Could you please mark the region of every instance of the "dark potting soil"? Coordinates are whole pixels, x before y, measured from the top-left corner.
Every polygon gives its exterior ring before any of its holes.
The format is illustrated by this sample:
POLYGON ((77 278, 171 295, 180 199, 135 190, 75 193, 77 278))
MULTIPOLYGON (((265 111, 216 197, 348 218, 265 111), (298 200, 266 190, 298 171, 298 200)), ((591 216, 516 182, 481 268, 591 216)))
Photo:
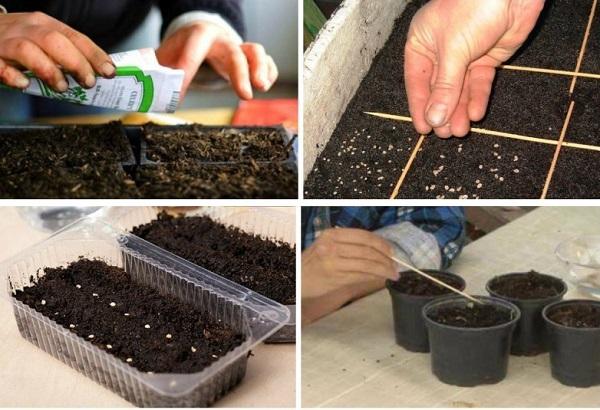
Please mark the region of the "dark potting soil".
MULTIPOLYGON (((419 296, 437 296, 452 293, 448 289, 413 272, 403 272, 398 281, 393 282, 392 288, 404 294, 419 296)), ((430 273, 430 275, 455 288, 460 289, 461 283, 453 278, 434 273, 430 273)))
POLYGON ((547 198, 552 199, 570 199, 574 198, 583 199, 596 199, 600 198, 600 186, 598 178, 598 165, 600 158, 600 153, 598 152, 573 148, 563 147, 560 153, 548 192, 547 198))
MULTIPOLYGON (((576 84, 573 97, 575 103, 565 138, 565 141, 597 146, 600 145, 599 131, 600 108, 600 80, 594 80, 582 78, 578 78, 576 84)), ((600 159, 600 152, 595 152, 599 159, 600 159)))
POLYGON ((249 158, 259 161, 282 161, 288 158, 291 147, 284 142, 282 131, 271 129, 273 128, 239 130, 235 129, 209 129, 198 124, 169 127, 156 126, 151 124, 143 127, 144 140, 147 145, 147 158, 152 161, 161 162, 169 162, 179 160, 194 160, 220 162, 227 161, 238 161, 249 158))
POLYGON ((0 191, 0 198, 7 199, 58 199, 69 198, 74 199, 139 198, 139 193, 134 182, 123 170, 121 166, 109 163, 100 162, 92 165, 85 165, 81 167, 67 168, 49 168, 42 171, 8 175, 1 178, 0 191))
POLYGON ((581 72, 600 74, 600 18, 597 17, 600 15, 600 5, 597 5, 595 12, 595 18, 592 24, 584 56, 581 67, 581 72))
POLYGON ((508 322, 512 319, 511 312, 507 309, 487 304, 481 305, 473 304, 469 304, 464 306, 445 307, 440 308, 435 311, 427 315, 435 322, 450 326, 469 328, 480 328, 496 326, 508 322))
POLYGON ((429 135, 423 144, 422 151, 417 155, 404 183, 399 191, 398 198, 466 199, 493 198, 537 198, 541 196, 547 173, 553 158, 555 146, 543 144, 534 144, 522 141, 501 139, 480 135, 472 134, 466 138, 445 140, 429 135))
POLYGON ((560 281, 540 274, 534 271, 519 275, 504 277, 494 281, 490 288, 498 294, 506 297, 522 299, 539 299, 551 297, 559 295, 562 291, 563 287, 560 281))
POLYGON ((533 31, 523 46, 507 64, 572 71, 575 69, 580 48, 582 44, 593 0, 546 0, 544 9, 533 31))
POLYGON ((568 327, 581 328, 600 328, 600 307, 593 305, 574 304, 570 305, 566 304, 555 308, 548 312, 548 318, 554 322, 568 327))
POLYGON ((119 122, 113 122, 100 126, 63 126, 46 129, 21 131, 13 133, 0 133, 0 176, 29 172, 36 172, 57 167, 66 168, 73 167, 92 166, 99 162, 114 163, 134 160, 132 150, 119 122))
POLYGON ((198 198, 263 199, 297 199, 297 174, 285 164, 270 163, 266 164, 258 164, 252 161, 233 165, 199 165, 198 163, 182 161, 175 163, 141 166, 136 172, 135 179, 142 196, 146 198, 185 198, 194 199, 198 198))
POLYGON ((162 295, 151 287, 134 282, 128 273, 119 267, 111 266, 100 260, 81 259, 63 268, 44 268, 44 276, 31 277, 31 285, 15 292, 15 298, 100 348, 141 371, 160 373, 191 373, 200 371, 242 343, 245 337, 229 327, 210 318, 203 312, 191 305, 185 304, 175 298, 162 295))
POLYGON ((132 228, 132 233, 185 259, 283 304, 290 305, 295 304, 296 277, 295 272, 295 248, 285 243, 267 240, 244 232, 237 228, 223 225, 205 216, 184 216, 174 217, 163 212, 152 222, 132 228))

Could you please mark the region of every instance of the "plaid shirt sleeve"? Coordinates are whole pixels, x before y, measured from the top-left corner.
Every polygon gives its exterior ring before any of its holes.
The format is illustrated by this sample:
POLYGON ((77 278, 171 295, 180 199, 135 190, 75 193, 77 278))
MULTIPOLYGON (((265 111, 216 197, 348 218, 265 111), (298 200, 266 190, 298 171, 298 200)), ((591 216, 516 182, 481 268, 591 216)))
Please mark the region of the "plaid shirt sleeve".
POLYGON ((446 269, 459 254, 464 244, 465 235, 464 222, 464 209, 460 207, 302 207, 302 250, 311 245, 322 231, 334 226, 360 228, 374 231, 387 226, 408 222, 425 232, 435 236, 441 255, 441 267, 446 269))

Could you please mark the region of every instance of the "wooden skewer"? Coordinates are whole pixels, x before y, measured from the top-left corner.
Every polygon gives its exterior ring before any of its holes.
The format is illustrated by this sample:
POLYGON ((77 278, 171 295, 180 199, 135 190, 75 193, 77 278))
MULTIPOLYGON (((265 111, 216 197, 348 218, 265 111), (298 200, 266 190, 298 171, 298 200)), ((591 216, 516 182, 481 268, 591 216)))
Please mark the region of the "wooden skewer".
POLYGON ((388 257, 397 263, 403 266, 436 283, 439 285, 444 287, 476 303, 481 304, 485 304, 481 301, 468 294, 459 290, 428 274, 397 258, 388 255, 388 257))
MULTIPOLYGON (((595 12, 597 5, 597 0, 594 0, 590 13, 584 37, 578 58, 575 71, 578 72, 580 71, 581 63, 582 63, 588 41, 589 36, 591 28, 594 18, 595 12)), ((577 79, 576 75, 572 80, 569 92, 570 96, 573 93, 577 79)))
MULTIPOLYGON (((559 141, 545 138, 532 137, 516 134, 508 133, 480 128, 474 127, 470 131, 479 134, 506 138, 552 145, 557 145, 559 141)), ((413 122, 411 117, 381 113, 369 112, 363 112, 366 114, 382 118, 405 122, 413 122)), ((600 146, 591 145, 569 142, 563 142, 561 146, 566 147, 582 149, 600 152, 600 146)))
POLYGON ((502 65, 498 68, 519 71, 531 72, 548 74, 569 76, 570 77, 580 77, 596 79, 600 79, 600 74, 585 73, 574 71, 547 69, 535 67, 516 66, 510 65, 502 65))
POLYGON ((574 101, 571 101, 563 127, 558 142, 548 174, 545 183, 542 194, 541 199, 545 199, 549 188, 559 155, 563 142, 570 120, 574 106, 574 101))
POLYGON ((392 194, 391 195, 390 199, 394 199, 396 198, 403 183, 412 165, 412 164, 426 137, 425 135, 421 135, 411 154, 407 163, 403 170, 401 175, 396 185, 392 194))

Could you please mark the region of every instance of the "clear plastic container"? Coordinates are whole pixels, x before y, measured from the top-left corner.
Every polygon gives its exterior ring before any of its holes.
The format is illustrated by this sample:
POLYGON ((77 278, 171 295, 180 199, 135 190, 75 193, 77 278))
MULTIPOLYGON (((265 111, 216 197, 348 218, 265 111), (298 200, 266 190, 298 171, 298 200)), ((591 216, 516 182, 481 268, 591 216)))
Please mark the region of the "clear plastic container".
MULTIPOLYGON (((295 217, 275 209, 264 207, 205 207, 187 208, 183 207, 176 210, 189 216, 200 215, 205 215, 218 222, 239 228, 243 231, 269 240, 280 241, 295 246, 296 240, 295 217)), ((100 212, 106 221, 126 231, 130 231, 135 227, 155 220, 162 209, 158 207, 116 207, 106 208, 100 212)), ((270 343, 286 343, 295 342, 296 328, 296 305, 287 305, 290 312, 290 319, 281 329, 266 341, 270 343)))
POLYGON ((207 407, 241 381, 245 374, 248 355, 252 348, 269 337, 289 320, 289 312, 287 308, 241 286, 237 285, 110 225, 94 214, 73 224, 40 243, 29 248, 0 265, 0 277, 7 280, 8 299, 12 305, 18 328, 23 337, 53 356, 118 394, 135 405, 150 407, 207 407), (12 297, 13 290, 30 285, 30 275, 43 274, 43 267, 66 266, 81 256, 101 259, 108 263, 125 269, 135 280, 201 309, 214 319, 221 320, 244 334, 247 340, 200 372, 188 374, 150 374, 140 371, 97 347, 12 297), (135 251, 131 249, 130 244, 135 244, 135 251))

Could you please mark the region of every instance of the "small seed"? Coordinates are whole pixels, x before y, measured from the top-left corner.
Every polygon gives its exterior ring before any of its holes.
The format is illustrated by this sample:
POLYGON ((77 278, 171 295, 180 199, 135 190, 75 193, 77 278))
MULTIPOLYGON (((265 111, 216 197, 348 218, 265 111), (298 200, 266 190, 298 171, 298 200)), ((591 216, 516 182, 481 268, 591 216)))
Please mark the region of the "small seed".
POLYGON ((115 302, 111 302, 109 305, 112 307, 115 307, 116 305, 116 303, 115 302))
POLYGON ((196 348, 192 346, 191 349, 192 352, 196 352, 198 350, 196 348))
POLYGON ((41 304, 44 305, 46 304, 46 301, 45 300, 41 300, 41 304))
POLYGON ((130 314, 128 313, 124 313, 124 316, 130 316, 130 314))
POLYGON ((167 339, 171 339, 172 337, 172 335, 171 334, 167 334, 166 337, 167 339))
POLYGON ((213 354, 214 355, 210 355, 214 358, 218 358, 218 356, 213 354))
POLYGON ((519 169, 514 169, 513 172, 515 173, 519 173, 519 169))
POLYGON ((150 329, 150 325, 149 324, 145 324, 145 326, 143 326, 147 329, 150 329))
POLYGON ((94 337, 93 333, 92 335, 91 333, 88 337, 89 339, 93 339, 94 337))
POLYGON ((77 289, 81 289, 81 285, 77 284, 76 287, 77 289))
POLYGON ((92 295, 93 297, 97 297, 100 296, 96 293, 93 293, 92 295))
POLYGON ((106 346, 107 349, 112 349, 112 345, 108 344, 106 346))
POLYGON ((127 357, 126 362, 130 363, 134 360, 132 358, 128 358, 127 357))
POLYGON ((480 183, 478 183, 477 186, 478 189, 482 188, 483 185, 480 183))
POLYGON ((69 327, 73 329, 74 328, 77 326, 73 324, 70 324, 69 327))

